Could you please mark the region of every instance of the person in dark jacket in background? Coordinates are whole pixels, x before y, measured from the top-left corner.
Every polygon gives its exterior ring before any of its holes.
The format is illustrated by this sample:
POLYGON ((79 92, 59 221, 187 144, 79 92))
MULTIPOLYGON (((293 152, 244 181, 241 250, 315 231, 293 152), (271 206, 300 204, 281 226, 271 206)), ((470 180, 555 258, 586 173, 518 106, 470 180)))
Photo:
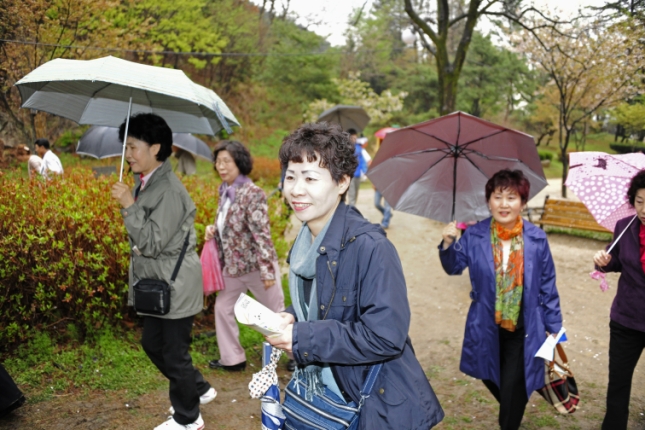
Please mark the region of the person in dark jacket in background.
POLYGON ((545 367, 543 358, 536 358, 535 354, 546 339, 546 332, 557 334, 562 325, 559 297, 555 282, 555 270, 546 235, 543 231, 521 217, 521 211, 528 200, 530 184, 520 170, 503 170, 496 173, 486 184, 485 193, 492 216, 467 229, 457 243, 458 232, 454 221, 443 229, 443 240, 439 247, 439 254, 442 266, 448 275, 460 275, 468 266, 472 286, 471 297, 472 301, 467 318, 460 367, 461 371, 482 381, 500 404, 499 421, 502 430, 518 430, 531 393, 545 385, 545 367))
POLYGON ((618 221, 615 228, 614 241, 627 228, 624 234, 609 253, 603 250, 597 252, 593 257, 597 269, 606 272, 620 272, 617 291, 611 309, 610 317, 609 370, 609 380, 607 392, 607 408, 602 426, 602 430, 621 430, 627 428, 632 380, 635 368, 645 347, 645 170, 642 170, 632 178, 627 194, 629 202, 636 210, 637 221, 631 216, 618 221))
POLYGON ((314 378, 308 383, 322 384, 345 400, 359 403, 361 387, 371 366, 376 363, 383 363, 374 388, 360 411, 359 429, 429 429, 441 421, 444 413, 416 357, 409 337, 410 311, 402 268, 397 252, 380 227, 365 220, 357 210, 343 202, 357 163, 351 138, 337 126, 326 123, 305 124, 286 138, 280 150, 281 166, 287 169, 284 184, 284 196, 303 224, 290 253, 290 293, 294 305, 282 314, 284 326, 283 335, 266 339, 274 346, 285 350, 298 364, 299 378, 314 378), (311 366, 321 367, 321 373, 308 372, 311 366))

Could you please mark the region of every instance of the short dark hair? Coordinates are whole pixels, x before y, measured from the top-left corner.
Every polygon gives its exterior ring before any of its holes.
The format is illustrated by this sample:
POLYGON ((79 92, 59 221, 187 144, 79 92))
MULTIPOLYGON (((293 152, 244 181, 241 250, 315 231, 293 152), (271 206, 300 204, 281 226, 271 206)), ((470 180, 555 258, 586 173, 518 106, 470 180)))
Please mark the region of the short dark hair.
POLYGON ((349 128, 347 131, 348 134, 351 135, 356 135, 358 134, 356 130, 353 128, 349 128))
POLYGON ((488 181, 485 187, 486 201, 488 201, 493 192, 498 189, 511 189, 516 191, 520 195, 522 203, 527 203, 528 201, 530 189, 530 184, 521 170, 517 170, 503 169, 494 174, 488 181))
POLYGON ((35 145, 43 147, 46 149, 50 149, 50 142, 48 141, 49 140, 44 138, 40 138, 35 141, 35 145))
POLYGON ((324 122, 304 124, 289 135, 285 137, 279 152, 279 157, 282 169, 285 170, 290 162, 300 163, 304 162, 303 153, 309 163, 318 160, 320 168, 327 168, 330 172, 332 178, 337 184, 345 176, 352 178, 358 165, 358 160, 355 154, 355 147, 351 142, 348 133, 342 131, 340 125, 324 122))
POLYGON ((253 161, 249 151, 240 141, 227 140, 223 140, 216 145, 213 154, 214 163, 217 159, 218 153, 224 150, 229 152, 241 174, 246 176, 252 171, 253 165, 253 161))
POLYGON ((641 189, 645 188, 645 170, 641 170, 631 179, 629 187, 627 192, 627 196, 630 204, 633 207, 635 203, 635 199, 637 192, 641 189))
MULTIPOLYGON (((154 144, 160 144, 160 149, 156 156, 157 161, 164 162, 172 153, 172 146, 173 140, 172 135, 172 131, 166 122, 161 116, 151 113, 138 113, 130 117, 128 129, 128 136, 129 136, 144 142, 150 146, 154 144)), ((125 139, 125 130, 126 122, 124 121, 119 128, 119 138, 122 143, 125 139)))

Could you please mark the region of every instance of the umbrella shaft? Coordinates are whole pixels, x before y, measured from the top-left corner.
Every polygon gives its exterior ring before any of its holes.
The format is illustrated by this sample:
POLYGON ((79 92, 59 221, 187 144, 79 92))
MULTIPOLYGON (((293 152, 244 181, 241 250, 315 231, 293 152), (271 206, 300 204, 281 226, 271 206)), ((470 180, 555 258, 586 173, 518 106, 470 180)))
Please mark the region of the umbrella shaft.
POLYGON ((119 182, 122 182, 123 175, 124 163, 126 148, 126 141, 127 141, 129 121, 131 113, 132 101, 132 97, 130 97, 129 100, 128 110, 127 114, 126 121, 125 131, 123 139, 123 146, 121 163, 120 172, 119 182))

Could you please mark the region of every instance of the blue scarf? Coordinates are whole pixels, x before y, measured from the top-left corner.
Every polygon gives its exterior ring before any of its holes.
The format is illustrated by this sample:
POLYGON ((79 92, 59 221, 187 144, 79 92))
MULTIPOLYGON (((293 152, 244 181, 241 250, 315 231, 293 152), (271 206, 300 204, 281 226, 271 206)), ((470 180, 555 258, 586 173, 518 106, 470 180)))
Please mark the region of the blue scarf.
MULTIPOLYGON (((305 222, 302 226, 294 243, 290 256, 289 289, 292 300, 292 304, 298 321, 318 321, 318 309, 316 275, 316 261, 319 255, 317 251, 323 240, 330 225, 332 217, 312 242, 310 229, 305 222), (311 295, 308 303, 305 302, 303 279, 312 279, 311 295)), ((304 378, 307 389, 307 400, 311 400, 313 393, 322 394, 325 385, 342 399, 343 397, 330 369, 327 364, 319 365, 311 364, 302 369, 298 367, 295 371, 293 377, 296 381, 300 378, 304 378)))

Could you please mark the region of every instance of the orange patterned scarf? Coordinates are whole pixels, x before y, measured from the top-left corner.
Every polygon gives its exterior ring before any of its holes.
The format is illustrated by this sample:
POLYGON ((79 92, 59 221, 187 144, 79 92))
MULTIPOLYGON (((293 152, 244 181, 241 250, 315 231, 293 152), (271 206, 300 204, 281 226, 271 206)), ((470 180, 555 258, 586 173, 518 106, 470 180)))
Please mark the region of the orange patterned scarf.
POLYGON ((514 332, 519 318, 523 289, 524 262, 523 249, 523 219, 519 215, 516 223, 510 230, 503 227, 493 219, 491 223, 491 240, 493 251, 496 285, 495 322, 506 330, 514 332), (511 244, 506 270, 503 269, 503 241, 510 240, 511 244))

